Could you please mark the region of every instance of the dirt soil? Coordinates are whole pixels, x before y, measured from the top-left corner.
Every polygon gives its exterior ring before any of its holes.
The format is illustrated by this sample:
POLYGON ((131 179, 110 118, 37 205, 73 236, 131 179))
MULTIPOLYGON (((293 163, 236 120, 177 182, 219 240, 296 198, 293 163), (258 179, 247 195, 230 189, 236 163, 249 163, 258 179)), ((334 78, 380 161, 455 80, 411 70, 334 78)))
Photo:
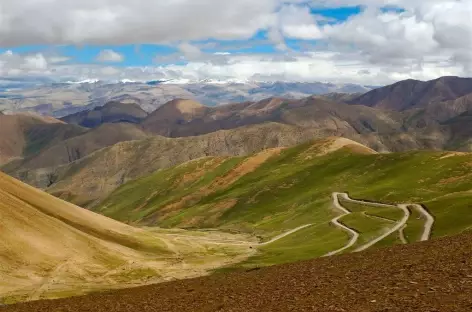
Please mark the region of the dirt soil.
POLYGON ((1 312, 68 312, 85 311, 103 312, 230 311, 262 312, 267 311, 348 311, 352 312, 389 311, 407 312, 412 311, 472 311, 472 231, 457 236, 409 245, 399 245, 391 248, 324 258, 284 265, 205 277, 131 289, 53 301, 39 301, 4 307, 0 307, 1 312))

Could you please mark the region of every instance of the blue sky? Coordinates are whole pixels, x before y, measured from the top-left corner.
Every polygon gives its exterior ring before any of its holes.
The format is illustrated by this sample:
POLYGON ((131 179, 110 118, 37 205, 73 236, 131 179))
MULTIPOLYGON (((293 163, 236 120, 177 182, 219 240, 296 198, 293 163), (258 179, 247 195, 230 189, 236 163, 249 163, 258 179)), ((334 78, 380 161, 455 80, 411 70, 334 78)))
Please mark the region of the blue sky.
MULTIPOLYGON (((60 55, 69 58, 68 63, 91 64, 101 63, 96 58, 102 50, 112 50, 122 55, 124 58, 123 62, 108 62, 118 66, 137 66, 160 65, 167 64, 164 62, 156 62, 156 56, 168 56, 179 52, 178 48, 174 45, 170 44, 138 44, 116 45, 92 45, 88 44, 79 46, 73 45, 61 45, 57 46, 45 45, 29 45, 17 47, 0 49, 0 52, 4 52, 9 49, 15 53, 47 53, 60 55)), ((272 42, 268 40, 268 31, 258 31, 252 37, 239 40, 221 40, 209 39, 192 41, 192 44, 202 47, 202 52, 207 53, 228 52, 232 53, 257 54, 269 54, 284 53, 284 51, 279 51, 272 42), (207 47, 212 45, 216 47, 207 47)), ((312 15, 326 17, 325 21, 321 20, 319 25, 338 23, 344 21, 350 17, 360 13, 362 9, 360 5, 351 7, 325 8, 310 9, 312 15)), ((287 38, 286 42, 289 48, 296 51, 301 50, 300 45, 303 42, 311 44, 316 44, 317 40, 300 40, 287 38)))

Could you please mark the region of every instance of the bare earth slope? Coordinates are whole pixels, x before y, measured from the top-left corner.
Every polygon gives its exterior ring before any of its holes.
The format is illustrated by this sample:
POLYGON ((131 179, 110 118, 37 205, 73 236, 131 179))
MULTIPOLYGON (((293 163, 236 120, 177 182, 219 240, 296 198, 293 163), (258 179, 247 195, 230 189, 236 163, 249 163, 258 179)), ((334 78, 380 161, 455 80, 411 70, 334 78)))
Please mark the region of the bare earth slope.
POLYGON ((435 80, 425 82, 416 80, 409 80, 401 81, 391 85, 373 90, 357 98, 348 101, 353 104, 359 104, 374 107, 399 111, 402 111, 413 108, 424 108, 435 103, 444 102, 458 99, 472 93, 472 86, 470 78, 451 77, 442 77, 435 80))
POLYGON ((133 123, 138 123, 144 119, 148 114, 139 105, 132 103, 128 104, 117 102, 110 102, 102 106, 100 106, 90 111, 84 111, 61 118, 61 120, 67 123, 80 125, 85 127, 94 128, 106 123, 126 122, 133 123))
POLYGON ((337 256, 237 273, 212 275, 213 276, 88 296, 54 301, 41 301, 0 308, 2 312, 41 312, 50 311, 73 312, 153 312, 162 311, 191 312, 208 311, 255 312, 318 311, 322 312, 335 311, 367 312, 374 311, 406 312, 429 311, 453 312, 462 311, 469 311, 472 306, 472 235, 470 232, 459 235, 411 245, 404 245, 362 253, 337 256))
MULTIPOLYGON (((243 156, 269 148, 293 146, 313 139, 331 136, 341 136, 352 139, 380 151, 390 151, 398 149, 431 148, 440 148, 446 135, 438 125, 425 126, 420 130, 421 134, 407 133, 402 128, 403 117, 396 113, 383 112, 366 107, 345 105, 339 110, 336 103, 307 99, 291 103, 293 109, 283 109, 285 99, 269 99, 258 103, 231 105, 223 109, 234 109, 233 114, 245 122, 258 118, 259 113, 263 118, 277 116, 278 122, 266 122, 262 119, 253 120, 256 124, 233 129, 211 132, 220 128, 236 126, 239 122, 227 124, 218 120, 218 110, 205 117, 195 117, 210 109, 191 101, 175 101, 160 108, 161 114, 154 114, 152 125, 182 131, 210 133, 204 135, 175 138, 166 138, 159 136, 134 142, 123 142, 87 156, 89 153, 123 140, 123 135, 113 131, 107 135, 93 136, 101 141, 106 140, 105 144, 92 145, 93 149, 84 149, 94 140, 83 139, 106 127, 117 127, 117 124, 104 125, 82 136, 72 139, 71 144, 67 141, 43 152, 32 159, 15 166, 12 164, 1 168, 6 172, 32 185, 43 188, 49 187, 48 191, 80 205, 87 205, 105 196, 126 181, 148 174, 158 169, 165 168, 198 158, 208 156, 243 156), (184 121, 176 122, 178 116, 190 118, 187 125, 184 121), (208 124, 204 118, 209 118, 208 124)), ((131 135, 128 140, 140 137, 131 135)), ((125 127, 137 127, 129 124, 125 127)))
POLYGON ((0 173, 0 276, 2 280, 0 291, 1 295, 30 288, 36 284, 41 285, 50 274, 58 284, 64 283, 72 285, 83 279, 100 283, 100 276, 118 264, 135 259, 139 262, 146 258, 145 252, 154 253, 155 257, 160 257, 170 254, 163 242, 155 235, 139 230, 65 202, 0 173), (59 267, 62 272, 68 272, 61 282, 59 267))
POLYGON ((249 102, 226 105, 215 107, 206 107, 196 102, 185 100, 174 100, 164 105, 148 116, 142 123, 143 127, 151 132, 168 137, 183 137, 200 135, 224 129, 233 129, 241 126, 259 124, 267 122, 276 122, 304 128, 328 132, 332 135, 343 136, 360 141, 377 150, 400 151, 415 148, 421 149, 426 148, 441 149, 448 137, 447 129, 443 127, 433 120, 419 125, 409 121, 411 113, 402 113, 370 108, 365 106, 354 106, 335 102, 326 98, 314 96, 298 100, 278 98, 270 98, 255 102, 249 102))
MULTIPOLYGON (((5 165, 2 170, 25 181, 35 180, 36 176, 30 177, 30 170, 38 169, 48 174, 52 171, 48 168, 54 168, 58 166, 67 164, 82 158, 96 151, 123 141, 144 139, 150 136, 139 127, 135 125, 127 123, 114 123, 112 124, 106 124, 66 140, 59 140, 53 144, 43 147, 36 153, 23 159, 11 162, 5 165)), ((53 178, 47 178, 43 178, 32 184, 41 187, 46 187, 54 182, 53 178)))
MULTIPOLYGON (((73 163, 55 168, 54 173, 57 177, 57 183, 52 184, 47 190, 53 194, 82 205, 92 203, 98 199, 102 199, 119 186, 127 181, 153 172, 158 169, 166 168, 206 156, 243 156, 269 148, 284 146, 292 146, 310 140, 314 137, 323 135, 311 131, 279 124, 266 124, 239 129, 215 132, 203 136, 171 139, 158 136, 143 140, 123 142, 97 152, 73 163)), ((36 181, 42 181, 44 174, 43 170, 30 171, 30 176, 35 176, 36 181)))
POLYGON ((6 115, 0 114, 0 165, 10 160, 30 154, 34 153, 40 148, 53 144, 58 141, 83 133, 86 130, 72 125, 65 125, 62 121, 49 117, 45 117, 33 114, 24 114, 6 115))

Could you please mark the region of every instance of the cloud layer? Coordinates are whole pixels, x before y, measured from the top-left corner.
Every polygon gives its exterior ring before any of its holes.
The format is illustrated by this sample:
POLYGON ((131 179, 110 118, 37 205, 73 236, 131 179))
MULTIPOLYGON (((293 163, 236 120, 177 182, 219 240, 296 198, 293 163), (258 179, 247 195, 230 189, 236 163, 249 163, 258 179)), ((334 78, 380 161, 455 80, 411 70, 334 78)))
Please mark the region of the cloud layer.
MULTIPOLYGON (((97 64, 83 65, 65 65, 63 56, 40 53, 19 55, 8 51, 0 56, 0 75, 44 75, 91 78, 120 77, 134 79, 184 78, 189 79, 249 79, 354 82, 369 84, 381 84, 407 78, 430 79, 443 75, 460 75, 467 76, 472 74, 472 0, 290 0, 243 0, 233 1, 211 0, 176 0, 162 1, 140 0, 131 1, 117 0, 26 0, 22 1, 2 0, 0 4, 0 44, 3 48, 37 44, 111 45, 155 43, 174 45, 179 52, 169 56, 156 56, 156 64, 143 67, 115 67, 97 64), (194 41, 213 38, 219 40, 248 39, 261 31, 265 32, 267 39, 279 52, 274 54, 238 53, 229 54, 223 50, 219 53, 207 53, 202 45, 194 41), (327 23, 328 18, 310 13, 312 8, 350 6, 363 5, 362 12, 343 21, 327 23), (286 43, 289 39, 297 42, 301 48, 294 50, 286 43)), ((96 57, 99 62, 123 62, 123 55, 106 48, 96 57)))

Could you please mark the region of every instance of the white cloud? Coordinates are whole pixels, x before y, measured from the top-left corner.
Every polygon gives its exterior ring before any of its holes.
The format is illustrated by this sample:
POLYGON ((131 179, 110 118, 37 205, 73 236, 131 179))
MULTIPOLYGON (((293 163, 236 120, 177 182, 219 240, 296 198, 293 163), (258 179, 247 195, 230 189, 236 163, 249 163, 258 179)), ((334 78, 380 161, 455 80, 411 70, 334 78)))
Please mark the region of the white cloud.
POLYGON ((317 24, 316 17, 310 13, 309 7, 303 7, 292 5, 282 7, 279 13, 279 27, 284 35, 286 37, 298 39, 309 40, 321 39, 323 36, 322 32, 317 24))
MULTIPOLYGON (((101 65, 66 65, 46 54, 21 55, 4 53, 0 57, 0 75, 42 74, 50 76, 94 78, 119 77, 133 79, 186 78, 190 79, 223 78, 248 79, 256 77, 308 81, 312 80, 382 84, 405 78, 431 79, 441 75, 472 75, 472 1, 440 0, 253 0, 226 1, 222 0, 175 0, 163 1, 141 0, 130 1, 120 0, 25 0, 21 2, 10 0, 0 0, 0 46, 7 47, 35 44, 98 44, 159 43, 176 44, 179 53, 156 58, 156 62, 170 65, 125 68, 101 65), (228 54, 218 45, 218 53, 205 53, 206 47, 193 41, 210 38, 223 39, 243 39, 251 37, 260 30, 266 30, 269 41, 281 51, 276 55, 254 55, 228 54), (323 18, 311 13, 306 3, 313 7, 334 7, 344 5, 365 5, 364 11, 344 22, 322 26, 323 18), (319 40, 320 44, 307 46, 304 54, 291 51, 286 43, 286 38, 306 40, 319 40), (380 10, 384 5, 398 6, 404 10, 380 10), (179 65, 183 59, 188 61, 188 65, 179 65)), ((101 52, 99 60, 115 62, 122 61, 122 56, 110 50, 101 52)))
POLYGON ((209 38, 228 39, 251 37, 257 30, 269 28, 277 9, 281 3, 294 1, 278 0, 241 0, 235 1, 213 0, 171 0, 167 1, 139 0, 130 1, 126 0, 24 0, 20 2, 16 0, 2 0, 0 6, 0 46, 11 46, 39 44, 111 44, 158 43, 209 38))
POLYGON ((179 51, 182 52, 185 57, 190 60, 193 59, 195 59, 201 57, 203 53, 202 52, 198 47, 187 42, 185 42, 178 45, 178 47, 179 51))
POLYGON ((72 59, 70 57, 60 56, 50 56, 48 62, 54 64, 59 63, 63 63, 68 61, 72 59))
MULTIPOLYGON (((463 72, 460 67, 448 66, 438 66, 437 60, 429 60, 420 66, 399 67, 394 65, 371 64, 368 59, 358 53, 346 54, 325 51, 291 55, 286 54, 281 57, 262 55, 219 55, 227 58, 225 62, 218 63, 204 60, 191 62, 185 65, 176 65, 137 67, 119 67, 95 65, 65 65, 49 64, 48 68, 40 70, 22 68, 16 75, 41 74, 52 77, 72 77, 79 80, 92 79, 118 80, 125 79, 140 81, 159 79, 183 79, 196 80, 209 79, 267 80, 306 81, 322 81, 340 83, 357 83, 377 85, 386 84, 402 79, 412 78, 425 80, 444 75, 459 75, 463 72)), ((4 73, 0 68, 0 73, 4 73)))
POLYGON ((124 60, 124 56, 121 54, 110 49, 106 49, 101 51, 100 52, 96 58, 97 61, 102 62, 123 62, 124 60))
MULTIPOLYGON (((414 65, 419 66, 435 58, 437 66, 461 66, 464 74, 472 74, 472 56, 470 52, 472 45, 472 26, 470 22, 472 18, 472 1, 436 0, 425 1, 421 0, 393 0, 383 2, 404 5, 405 10, 401 12, 397 11, 384 12, 374 7, 368 7, 364 12, 351 18, 345 22, 323 28, 324 35, 331 43, 333 48, 341 51, 348 48, 359 51, 365 55, 371 64, 394 64, 407 68, 414 65)), ((339 2, 360 2, 358 1, 343 0, 339 2)))

